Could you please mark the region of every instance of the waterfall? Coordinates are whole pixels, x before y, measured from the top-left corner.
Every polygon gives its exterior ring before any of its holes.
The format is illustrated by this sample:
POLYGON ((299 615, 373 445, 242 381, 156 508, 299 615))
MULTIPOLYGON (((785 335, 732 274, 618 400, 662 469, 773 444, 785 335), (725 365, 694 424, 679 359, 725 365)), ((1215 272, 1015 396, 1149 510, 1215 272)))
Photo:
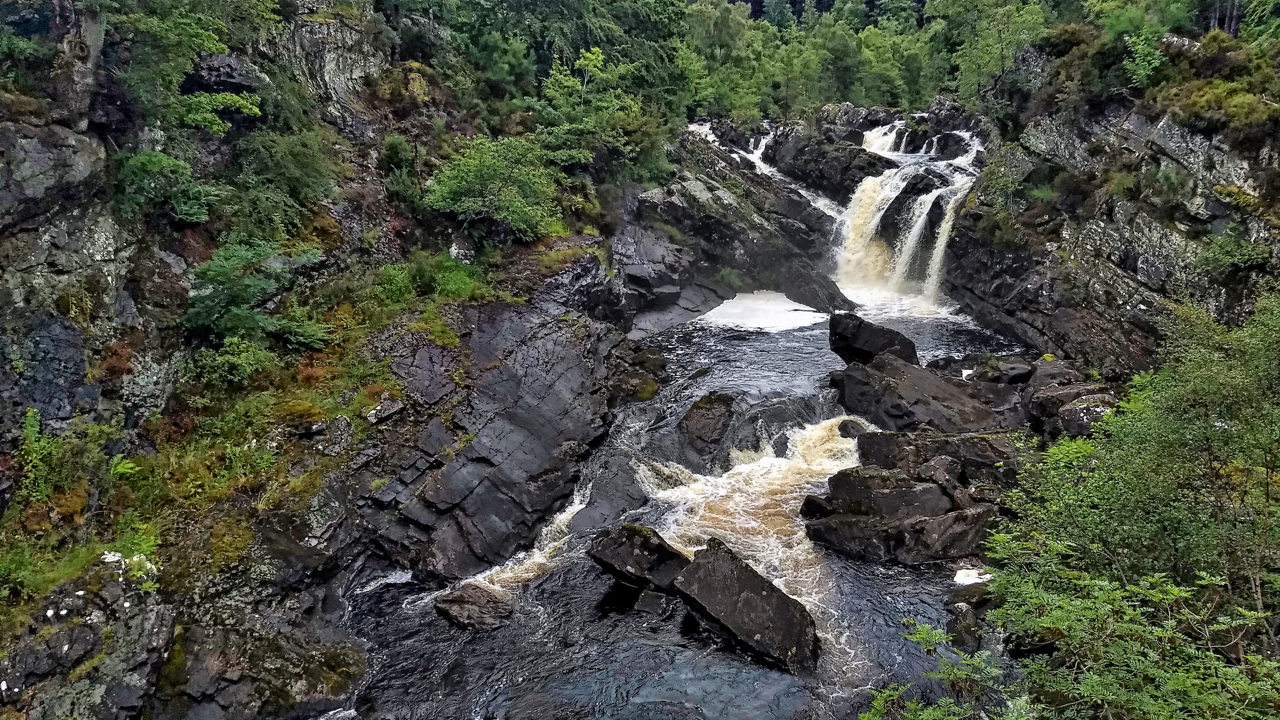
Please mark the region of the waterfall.
POLYGON ((890 262, 890 249, 876 237, 881 219, 888 208, 918 171, 916 167, 908 166, 891 170, 879 176, 868 177, 860 183, 844 213, 841 221, 846 237, 837 266, 837 282, 844 287, 882 283, 890 262))
POLYGON ((975 164, 982 145, 971 133, 956 132, 969 146, 964 156, 949 160, 935 160, 940 145, 939 136, 929 137, 920 153, 904 152, 909 133, 903 132, 904 123, 900 121, 864 132, 863 148, 895 160, 900 166, 875 177, 868 177, 860 183, 843 214, 841 222, 845 240, 838 259, 836 281, 847 293, 888 292, 899 296, 907 286, 912 269, 919 266, 929 214, 941 197, 945 203, 945 212, 936 234, 923 279, 924 293, 914 299, 928 305, 936 304, 947 239, 952 229, 960 204, 975 180, 975 164), (890 248, 878 234, 884 214, 911 180, 926 170, 945 184, 916 199, 912 206, 895 247, 890 248))
POLYGON ((920 241, 928 222, 929 213, 938 197, 951 188, 942 186, 917 199, 912 210, 913 220, 897 249, 888 288, 894 291, 900 291, 915 257, 920 241))
POLYGON ((928 302, 936 303, 939 297, 942 270, 947 242, 960 206, 964 201, 974 182, 973 177, 963 179, 952 187, 954 191, 947 204, 943 218, 939 226, 935 243, 928 268, 925 284, 924 297, 928 302))

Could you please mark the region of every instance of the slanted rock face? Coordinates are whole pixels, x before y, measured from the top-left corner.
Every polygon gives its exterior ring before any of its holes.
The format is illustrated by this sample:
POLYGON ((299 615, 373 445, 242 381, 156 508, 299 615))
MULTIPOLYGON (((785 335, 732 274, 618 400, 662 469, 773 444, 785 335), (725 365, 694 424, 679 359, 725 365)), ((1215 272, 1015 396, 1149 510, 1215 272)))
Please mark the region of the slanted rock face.
POLYGON ((72 207, 102 187, 97 180, 105 165, 106 154, 103 145, 97 140, 57 125, 35 126, 9 122, 0 123, 0 211, 0 230, 6 230, 56 209, 72 207))
POLYGON ((808 673, 816 668, 819 644, 814 621, 802 604, 787 595, 753 569, 719 540, 711 538, 690 564, 676 577, 674 584, 691 606, 723 627, 741 644, 781 664, 793 673, 808 673))
POLYGON ((878 356, 868 365, 853 363, 845 370, 832 373, 831 383, 838 391, 841 405, 852 414, 863 417, 885 430, 913 430, 926 426, 948 433, 981 431, 998 427, 998 419, 991 409, 960 388, 940 378, 931 371, 908 363, 894 354, 886 353, 878 356))
POLYGON ((876 561, 894 561, 907 565, 959 558, 976 554, 999 514, 995 505, 982 504, 934 517, 916 516, 894 520, 862 515, 838 514, 812 521, 807 526, 808 535, 816 542, 856 559, 876 561))
POLYGON ((846 363, 870 363, 878 354, 889 352, 911 364, 919 365, 915 343, 900 332, 869 322, 852 313, 833 313, 829 321, 830 348, 846 363))
POLYGON ((828 194, 841 202, 847 202, 860 183, 867 177, 881 174, 897 165, 894 161, 866 150, 861 145, 846 141, 826 142, 814 130, 802 125, 791 125, 779 129, 766 147, 763 157, 780 171, 806 185, 828 194))

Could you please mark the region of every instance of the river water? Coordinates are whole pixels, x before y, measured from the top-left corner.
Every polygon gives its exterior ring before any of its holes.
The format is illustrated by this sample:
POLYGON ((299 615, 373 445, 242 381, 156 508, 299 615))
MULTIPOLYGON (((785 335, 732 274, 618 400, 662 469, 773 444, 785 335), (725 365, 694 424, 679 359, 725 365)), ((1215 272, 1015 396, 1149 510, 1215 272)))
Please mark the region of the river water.
MULTIPOLYGON (((350 629, 378 649, 354 709, 363 718, 621 718, 847 718, 865 706, 867 687, 918 679, 933 663, 902 637, 904 618, 941 626, 954 567, 903 568, 850 561, 810 543, 798 514, 805 494, 824 492, 829 475, 858 463, 856 445, 837 432, 844 417, 826 387, 828 374, 843 364, 828 348, 826 317, 774 293, 752 293, 727 302, 705 316, 645 340, 665 353, 672 380, 652 400, 620 408, 607 441, 586 462, 574 501, 545 528, 534 549, 470 580, 511 598, 516 607, 507 624, 493 631, 457 629, 434 612, 432 600, 441 591, 420 587, 404 572, 384 574, 350 595, 350 629), (617 457, 627 457, 650 501, 624 519, 656 528, 673 545, 691 554, 715 536, 812 612, 820 632, 821 658, 817 675, 805 680, 760 665, 689 625, 680 602, 669 598, 662 607, 632 610, 636 595, 612 582, 583 552, 592 532, 572 532, 573 518, 588 500, 594 479, 617 457), (762 414, 754 432, 711 467, 688 468, 670 448, 676 425, 691 405, 709 392, 728 394, 746 406, 778 410, 762 414)), ((898 329, 916 342, 923 361, 950 355, 1015 350, 1016 346, 984 330, 936 295, 941 254, 956 208, 973 181, 976 139, 969 154, 952 161, 894 151, 900 130, 889 126, 867 135, 866 148, 898 160, 900 167, 862 183, 847 207, 822 206, 841 219, 832 247, 837 280, 867 319, 898 329), (878 225, 897 193, 919 172, 933 172, 948 181, 910 204, 899 238, 880 238, 878 225)), ((758 149, 747 157, 766 171, 758 149)))

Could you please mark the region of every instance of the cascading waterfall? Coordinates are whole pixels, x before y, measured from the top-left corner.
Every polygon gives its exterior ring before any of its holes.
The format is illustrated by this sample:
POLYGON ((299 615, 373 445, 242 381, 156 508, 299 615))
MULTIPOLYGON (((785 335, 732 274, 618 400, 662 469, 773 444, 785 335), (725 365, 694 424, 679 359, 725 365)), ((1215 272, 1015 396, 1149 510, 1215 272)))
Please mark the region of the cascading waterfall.
POLYGON ((939 135, 929 139, 920 153, 903 153, 908 137, 901 121, 864 132, 863 148, 895 160, 901 165, 878 176, 866 178, 860 183, 841 218, 845 239, 840 251, 836 280, 848 294, 863 288, 883 287, 896 295, 905 292, 912 269, 919 266, 917 260, 929 222, 929 215, 940 198, 945 198, 945 212, 934 238, 923 284, 925 291, 919 298, 930 304, 936 303, 945 249, 960 203, 974 182, 974 164, 981 145, 970 133, 959 133, 969 145, 966 155, 950 160, 934 160, 939 144, 939 135), (911 180, 926 170, 949 179, 950 183, 934 189, 914 202, 898 242, 892 248, 878 234, 885 213, 911 180))
POLYGON ((952 194, 947 203, 943 219, 940 224, 927 272, 923 296, 929 303, 936 303, 939 299, 942 270, 945 258, 946 245, 954 224, 958 211, 974 182, 973 178, 963 179, 954 186, 952 194))
POLYGON ((913 221, 897 250, 889 283, 889 289, 896 292, 901 290, 907 274, 913 264, 920 241, 928 222, 929 215, 938 197, 951 188, 942 186, 917 199, 912 211, 913 221))
POLYGON ((869 177, 860 183, 842 216, 841 222, 846 236, 837 265, 836 281, 842 286, 858 286, 881 283, 891 260, 889 248, 875 237, 884 213, 918 171, 917 166, 906 166, 891 170, 879 176, 869 177))

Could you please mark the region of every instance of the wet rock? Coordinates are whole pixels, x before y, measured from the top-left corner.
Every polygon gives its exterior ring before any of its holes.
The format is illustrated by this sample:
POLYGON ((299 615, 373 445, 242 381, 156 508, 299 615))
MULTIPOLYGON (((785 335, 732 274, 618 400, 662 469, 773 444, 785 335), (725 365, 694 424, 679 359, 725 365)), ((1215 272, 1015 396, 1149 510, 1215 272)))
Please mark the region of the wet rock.
POLYGON ((683 416, 678 424, 679 430, 683 433, 694 450, 700 454, 705 454, 718 448, 724 437, 733 414, 734 397, 720 393, 710 393, 697 400, 683 416))
POLYGON ((751 138, 740 130, 732 121, 722 118, 716 118, 710 122, 710 129, 712 133, 721 144, 749 152, 752 144, 751 138))
POLYGON ((574 515, 570 527, 576 532, 604 527, 620 518, 628 512, 642 507, 649 499, 637 478, 632 457, 620 454, 605 458, 599 467, 595 468, 590 498, 585 506, 574 515))
POLYGON ((820 190, 843 202, 847 201, 865 177, 879 175, 898 165, 894 161, 866 150, 859 145, 844 141, 827 142, 819 134, 803 125, 789 125, 778 130, 765 148, 763 157, 780 171, 809 187, 820 190))
POLYGON ((849 419, 841 422, 838 427, 839 434, 845 438, 854 439, 869 431, 864 424, 854 419, 849 419))
POLYGON ((831 349, 846 363, 869 363, 877 356, 883 353, 890 353, 914 365, 919 364, 915 343, 900 332, 867 321, 853 313, 832 313, 829 322, 829 340, 831 349))
POLYGON ((744 562, 718 539, 710 538, 707 545, 675 579, 674 583, 689 605, 726 629, 739 643, 764 656, 781 664, 793 673, 808 673, 815 669, 818 657, 818 639, 814 621, 802 604, 788 596, 744 562))
POLYGON ((915 516, 936 516, 945 514, 953 508, 953 503, 940 484, 931 482, 916 482, 902 472, 859 467, 842 471, 829 478, 829 493, 826 499, 836 513, 873 516, 892 520, 915 516))
POLYGON ((884 432, 886 433, 867 433, 857 438, 859 454, 864 466, 894 470, 912 476, 917 475, 924 468, 927 475, 939 468, 928 468, 928 464, 938 457, 952 458, 959 465, 958 478, 966 485, 972 486, 988 484, 1010 487, 1016 482, 1020 459, 1017 436, 1013 433, 933 434, 884 432))
POLYGON ((675 578, 689 565, 690 561, 661 537, 656 531, 644 526, 627 524, 613 531, 603 531, 597 535, 588 552, 593 559, 608 571, 632 583, 649 584, 668 591, 675 590, 675 578))
POLYGON ((807 532, 814 541, 855 559, 875 561, 891 560, 907 565, 965 557, 977 553, 998 517, 997 506, 983 503, 935 517, 915 517, 893 520, 863 515, 837 514, 807 523, 807 532))
POLYGON ((960 388, 942 379, 931 371, 911 364, 890 353, 883 353, 866 365, 854 363, 844 370, 831 374, 831 385, 837 389, 839 402, 849 413, 862 417, 885 430, 900 431, 929 427, 945 433, 974 432, 998 427, 999 421, 993 411, 960 388))
POLYGON ((514 609, 513 604, 509 598, 502 597, 476 583, 464 583, 457 589, 437 597, 435 601, 436 611, 460 627, 483 630, 490 630, 501 626, 514 609))

